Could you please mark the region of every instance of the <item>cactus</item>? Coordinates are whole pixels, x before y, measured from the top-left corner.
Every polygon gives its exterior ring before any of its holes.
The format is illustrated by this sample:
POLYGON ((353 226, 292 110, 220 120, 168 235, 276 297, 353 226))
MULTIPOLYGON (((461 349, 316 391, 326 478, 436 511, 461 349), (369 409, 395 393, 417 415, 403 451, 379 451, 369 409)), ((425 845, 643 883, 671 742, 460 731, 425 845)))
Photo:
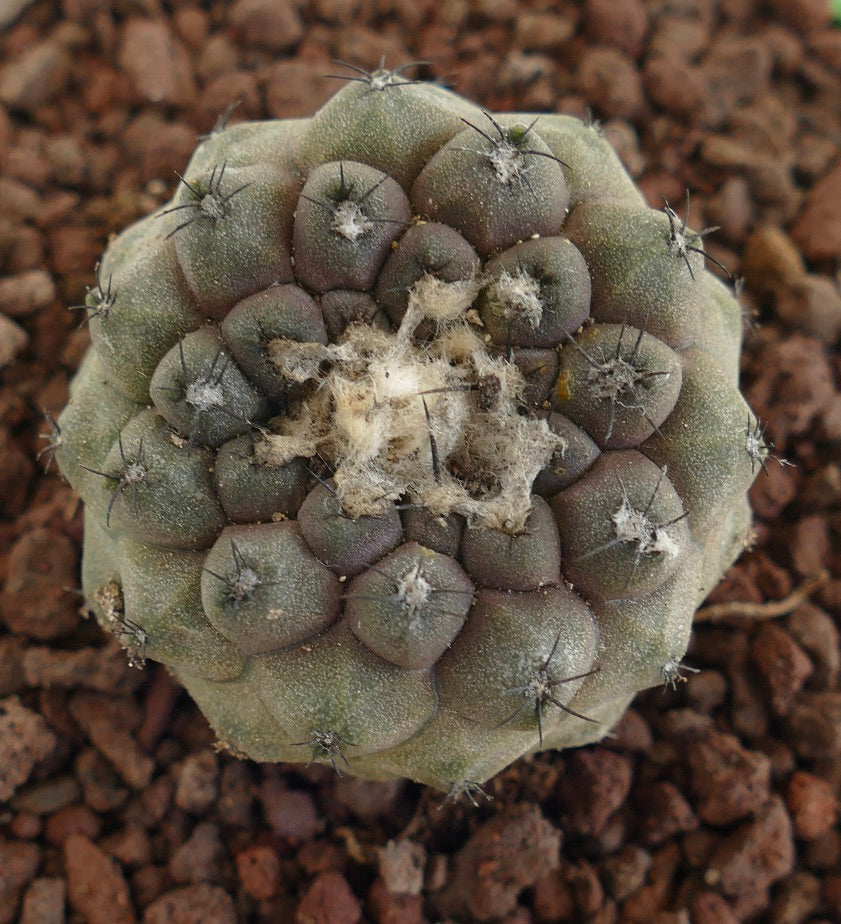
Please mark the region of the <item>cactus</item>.
POLYGON ((408 777, 452 793, 469 792, 524 753, 593 742, 610 730, 637 691, 678 677, 695 609, 742 548, 749 524, 746 492, 767 453, 759 426, 738 391, 741 310, 727 287, 706 270, 702 239, 672 212, 650 209, 597 129, 565 115, 490 114, 449 92, 382 69, 355 76, 310 119, 223 125, 202 139, 169 204, 122 233, 108 246, 86 304, 92 341, 53 440, 61 469, 87 505, 83 583, 92 611, 140 663, 147 657, 166 664, 195 698, 225 748, 260 761, 316 761, 368 778, 408 777))

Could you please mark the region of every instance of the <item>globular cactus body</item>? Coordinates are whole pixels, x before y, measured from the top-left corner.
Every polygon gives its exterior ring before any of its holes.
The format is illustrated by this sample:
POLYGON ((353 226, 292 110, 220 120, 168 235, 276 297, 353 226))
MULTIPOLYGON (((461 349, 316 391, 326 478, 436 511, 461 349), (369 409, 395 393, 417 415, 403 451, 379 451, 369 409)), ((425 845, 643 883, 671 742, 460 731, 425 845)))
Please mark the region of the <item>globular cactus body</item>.
POLYGON ((611 728, 637 690, 672 679, 686 649, 694 610, 741 548, 750 522, 745 494, 766 451, 737 386, 741 309, 726 287, 705 270, 700 238, 667 213, 650 210, 598 131, 566 115, 491 115, 446 91, 382 70, 349 83, 311 119, 226 126, 202 140, 171 203, 117 237, 104 256, 87 303, 93 346, 73 384, 57 451, 62 470, 87 503, 83 585, 98 619, 134 653, 167 663, 201 706, 224 746, 261 761, 321 761, 373 779, 406 776, 456 793, 483 781, 526 752, 593 742, 611 728))

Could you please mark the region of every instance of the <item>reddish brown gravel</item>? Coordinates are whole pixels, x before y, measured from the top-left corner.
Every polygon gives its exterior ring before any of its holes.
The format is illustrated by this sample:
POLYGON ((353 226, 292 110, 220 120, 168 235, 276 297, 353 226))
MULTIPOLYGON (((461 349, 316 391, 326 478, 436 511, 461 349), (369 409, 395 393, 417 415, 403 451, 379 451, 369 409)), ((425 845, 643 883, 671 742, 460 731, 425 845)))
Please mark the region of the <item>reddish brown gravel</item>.
POLYGON ((829 0, 236 0, 230 4, 195 0, 0 0, 0 801, 0 924, 238 924, 560 924, 565 921, 598 924, 826 924, 841 921, 841 107, 841 24, 833 24, 829 0), (700 670, 677 687, 643 693, 609 739, 587 749, 523 760, 458 803, 406 782, 368 784, 320 767, 261 766, 216 753, 209 727, 161 667, 131 668, 120 648, 79 614, 80 508, 50 462, 50 417, 59 413, 89 337, 76 312, 108 236, 166 200, 199 135, 236 99, 236 119, 306 116, 336 89, 334 58, 373 68, 384 55, 389 66, 420 60, 419 76, 442 80, 491 109, 560 111, 595 118, 655 208, 691 193, 693 226, 721 226, 707 241, 712 255, 744 280, 745 328, 744 387, 776 448, 751 493, 756 515, 754 543, 713 594, 712 603, 762 604, 787 598, 807 579, 824 575, 818 587, 770 619, 750 605, 698 625, 686 663, 700 670))

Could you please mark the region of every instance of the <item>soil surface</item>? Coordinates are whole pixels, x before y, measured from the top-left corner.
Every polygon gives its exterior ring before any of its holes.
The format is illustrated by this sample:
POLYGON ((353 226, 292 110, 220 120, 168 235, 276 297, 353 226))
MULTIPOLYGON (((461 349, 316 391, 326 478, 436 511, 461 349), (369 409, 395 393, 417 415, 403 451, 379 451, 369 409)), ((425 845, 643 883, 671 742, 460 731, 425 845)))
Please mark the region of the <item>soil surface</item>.
POLYGON ((430 922, 707 924, 841 922, 841 355, 841 33, 828 0, 533 0, 238 0, 234 3, 143 0, 0 0, 0 812, 0 924, 8 922, 385 924, 430 922), (197 140, 236 99, 236 119, 308 115, 337 87, 338 59, 371 69, 384 57, 389 67, 419 60, 418 76, 441 80, 490 109, 568 112, 597 119, 654 207, 682 204, 691 189, 692 227, 721 226, 705 238, 711 255, 743 278, 746 334, 743 386, 776 449, 752 490, 756 538, 702 612, 686 663, 697 670, 683 684, 642 694, 609 740, 587 748, 520 761, 468 798, 453 802, 411 783, 366 783, 321 767, 257 765, 214 752, 212 734, 195 708, 158 664, 138 671, 91 620, 81 619, 78 568, 82 515, 75 497, 50 464, 48 415, 58 415, 90 335, 68 306, 81 304, 107 237, 167 199, 197 140))

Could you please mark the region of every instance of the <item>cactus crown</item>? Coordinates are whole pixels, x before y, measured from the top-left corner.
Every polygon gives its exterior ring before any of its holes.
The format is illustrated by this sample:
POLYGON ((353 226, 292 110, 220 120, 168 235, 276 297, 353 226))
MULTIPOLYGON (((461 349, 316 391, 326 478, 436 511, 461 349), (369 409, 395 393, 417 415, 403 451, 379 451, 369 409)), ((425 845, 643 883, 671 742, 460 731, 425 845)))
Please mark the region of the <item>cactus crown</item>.
POLYGON ((413 80, 381 65, 371 73, 347 64, 346 85, 311 119, 230 124, 230 110, 202 140, 167 206, 125 231, 107 249, 85 304, 93 343, 50 443, 63 470, 87 503, 84 588, 101 624, 119 638, 139 665, 146 656, 165 662, 188 687, 227 748, 260 760, 313 760, 371 778, 408 776, 473 800, 482 782, 524 752, 595 741, 618 718, 637 689, 679 678, 694 609, 739 551, 750 520, 744 493, 770 450, 737 389, 741 312, 729 290, 705 269, 702 238, 671 210, 649 210, 607 143, 593 128, 565 115, 492 114, 439 87, 413 80))

